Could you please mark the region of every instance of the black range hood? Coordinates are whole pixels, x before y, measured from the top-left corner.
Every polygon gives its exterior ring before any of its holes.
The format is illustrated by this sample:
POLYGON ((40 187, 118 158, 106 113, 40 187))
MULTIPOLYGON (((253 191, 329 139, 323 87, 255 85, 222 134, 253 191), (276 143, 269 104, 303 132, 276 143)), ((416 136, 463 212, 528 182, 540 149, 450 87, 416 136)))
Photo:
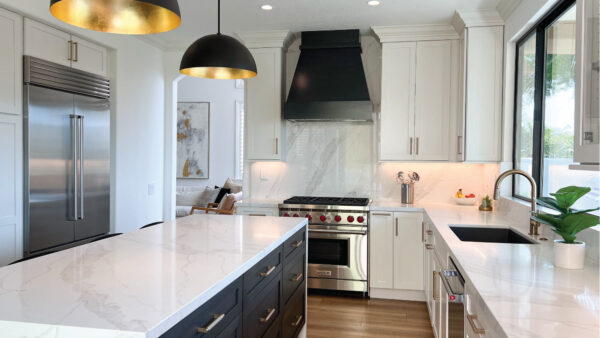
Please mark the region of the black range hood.
POLYGON ((284 106, 284 118, 289 120, 302 121, 372 121, 372 108, 361 57, 361 50, 359 30, 337 30, 335 31, 323 31, 301 32, 301 38, 300 55, 287 100, 284 106))

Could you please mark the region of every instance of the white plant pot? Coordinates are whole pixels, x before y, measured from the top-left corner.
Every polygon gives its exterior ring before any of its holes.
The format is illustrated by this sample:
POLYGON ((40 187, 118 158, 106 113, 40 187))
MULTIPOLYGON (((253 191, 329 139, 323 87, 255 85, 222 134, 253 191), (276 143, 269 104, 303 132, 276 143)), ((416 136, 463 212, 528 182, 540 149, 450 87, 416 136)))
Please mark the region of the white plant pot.
POLYGON ((564 240, 554 240, 554 266, 567 269, 583 269, 584 265, 585 257, 585 242, 581 242, 577 241, 571 244, 564 243, 564 240))

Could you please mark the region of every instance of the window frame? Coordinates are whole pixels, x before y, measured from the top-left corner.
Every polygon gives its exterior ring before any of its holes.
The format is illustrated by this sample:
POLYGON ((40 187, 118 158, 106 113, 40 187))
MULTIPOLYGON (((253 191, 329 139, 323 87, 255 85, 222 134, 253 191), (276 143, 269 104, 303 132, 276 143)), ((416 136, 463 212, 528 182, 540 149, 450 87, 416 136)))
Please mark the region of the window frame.
MULTIPOLYGON (((546 88, 545 84, 546 70, 546 30, 551 26, 565 13, 573 6, 576 6, 577 0, 561 0, 550 10, 529 30, 515 43, 515 67, 513 111, 513 169, 517 169, 517 155, 520 149, 517 149, 520 126, 520 121, 517 115, 518 110, 519 80, 519 51, 521 46, 525 43, 534 35, 536 39, 535 62, 534 97, 533 137, 532 144, 532 176, 537 185, 537 196, 541 196, 543 182, 542 178, 543 168, 543 163, 544 117, 545 94, 546 88)), ((530 202, 532 198, 523 196, 517 194, 517 180, 513 178, 512 185, 512 197, 530 202)))

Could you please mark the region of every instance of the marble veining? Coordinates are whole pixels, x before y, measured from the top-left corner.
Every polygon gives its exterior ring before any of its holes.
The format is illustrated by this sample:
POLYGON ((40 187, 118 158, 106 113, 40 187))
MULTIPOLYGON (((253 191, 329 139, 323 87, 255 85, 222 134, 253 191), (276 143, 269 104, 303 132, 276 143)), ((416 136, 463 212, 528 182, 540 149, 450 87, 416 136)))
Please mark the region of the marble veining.
POLYGON ((284 219, 269 217, 194 215, 145 229, 66 250, 21 263, 0 268, 0 331, 3 337, 157 337, 193 311, 250 268, 307 223, 305 219, 284 219))
POLYGON ((528 214, 525 209, 505 200, 497 204, 498 210, 490 213, 478 211, 476 207, 468 207, 446 204, 420 204, 408 206, 391 201, 374 201, 372 207, 372 211, 415 211, 424 210, 449 248, 450 253, 467 279, 475 288, 507 337, 597 337, 600 331, 600 321, 599 272, 597 260, 588 259, 584 270, 569 270, 553 267, 553 233, 545 226, 541 226, 541 236, 551 239, 534 245, 526 245, 461 242, 447 226, 452 224, 488 226, 503 226, 512 227, 524 234, 528 232, 528 214))

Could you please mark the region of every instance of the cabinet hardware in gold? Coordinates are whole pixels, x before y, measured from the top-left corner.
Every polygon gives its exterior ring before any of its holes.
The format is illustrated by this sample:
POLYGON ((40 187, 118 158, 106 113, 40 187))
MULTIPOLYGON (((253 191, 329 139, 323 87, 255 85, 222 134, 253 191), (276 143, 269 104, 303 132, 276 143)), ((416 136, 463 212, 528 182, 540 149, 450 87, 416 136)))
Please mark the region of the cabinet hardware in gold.
POLYGON ((433 231, 432 230, 428 230, 427 229, 426 234, 430 236, 433 235, 433 231))
POLYGON ((413 138, 411 137, 409 139, 410 141, 410 146, 409 144, 410 153, 408 154, 412 155, 413 151, 413 138))
POLYGON ((375 216, 391 216, 391 214, 389 213, 373 213, 370 215, 375 216))
POLYGON ((416 140, 416 148, 415 146, 416 150, 416 155, 420 154, 419 153, 419 137, 417 137, 416 140))
POLYGON ((303 273, 299 273, 299 274, 292 278, 291 281, 293 282, 297 282, 302 279, 303 275, 303 273))
POLYGON ((458 136, 458 155, 462 155, 462 136, 458 136))
POLYGON ((225 314, 214 314, 213 319, 206 327, 201 327, 197 329, 197 333, 208 333, 225 318, 225 314))
POLYGON ((439 295, 438 278, 438 273, 437 271, 433 271, 433 283, 432 281, 433 287, 433 295, 432 293, 433 300, 438 300, 440 299, 439 295))
POLYGON ((477 320, 477 315, 475 315, 467 314, 467 319, 475 334, 485 334, 485 329, 477 327, 475 320, 477 320))
POLYGON ((72 43, 75 48, 75 56, 72 61, 77 62, 78 62, 78 42, 74 42, 72 43))
POLYGON ((72 49, 73 43, 70 39, 68 42, 68 60, 71 61, 72 61, 72 56, 73 54, 72 49))
POLYGON ((275 313, 276 312, 276 308, 272 308, 267 310, 267 316, 263 317, 262 317, 258 320, 263 323, 268 322, 275 313))
POLYGON ((278 142, 279 144, 279 139, 277 138, 275 139, 276 143, 276 149, 275 154, 278 155, 279 153, 279 147, 278 142))
POLYGON ((398 218, 396 218, 395 221, 395 235, 397 238, 398 234, 398 218))
POLYGON ((276 266, 271 266, 271 268, 270 266, 266 272, 264 272, 260 273, 261 278, 262 277, 266 277, 270 275, 276 268, 276 266))
POLYGON ((425 222, 422 222, 422 242, 425 242, 425 222))
POLYGON ((266 217, 266 214, 249 214, 249 216, 259 216, 266 217))
POLYGON ((431 244, 426 244, 425 246, 427 250, 431 250, 435 247, 431 244))
POLYGON ((290 245, 294 248, 300 247, 298 246, 302 245, 303 241, 303 240, 300 240, 290 245))
POLYGON ((302 315, 299 315, 296 317, 296 321, 291 323, 291 326, 294 327, 298 327, 302 321, 303 317, 302 315))

